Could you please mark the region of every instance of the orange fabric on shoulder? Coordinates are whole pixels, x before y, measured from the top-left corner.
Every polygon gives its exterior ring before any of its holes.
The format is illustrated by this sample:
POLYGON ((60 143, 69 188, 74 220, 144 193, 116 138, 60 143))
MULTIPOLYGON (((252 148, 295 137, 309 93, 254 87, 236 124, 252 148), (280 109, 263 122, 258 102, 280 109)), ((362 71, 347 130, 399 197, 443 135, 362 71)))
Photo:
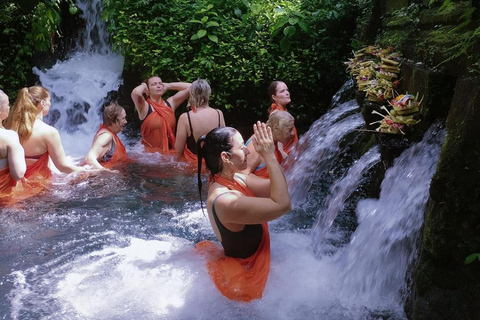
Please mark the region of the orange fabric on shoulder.
MULTIPOLYGON (((262 223, 263 236, 256 252, 251 256, 245 259, 230 257, 225 256, 223 248, 210 241, 202 241, 196 245, 196 251, 205 256, 207 260, 207 268, 210 276, 218 290, 226 297, 232 300, 238 301, 249 302, 252 300, 261 298, 269 274, 270 264, 270 239, 268 225, 267 223, 262 223)), ((215 181, 225 186, 231 190, 237 190, 248 196, 254 196, 253 192, 245 186, 220 177, 216 176, 215 181)))
POLYGON ((115 144, 115 150, 113 155, 111 159, 105 162, 100 162, 101 165, 106 168, 110 169, 116 166, 121 163, 125 163, 130 161, 127 155, 126 148, 118 137, 116 133, 115 133, 106 126, 102 124, 101 124, 95 136, 95 140, 98 135, 103 128, 113 135, 114 140, 115 144))
MULTIPOLYGON (((269 175, 267 165, 266 167, 265 162, 262 162, 263 167, 262 167, 258 169, 256 168, 253 172, 253 174, 257 176, 265 179, 269 179, 269 175)), ((283 163, 284 159, 282 154, 278 148, 278 144, 276 142, 275 144, 275 156, 277 160, 280 165, 283 163)), ((253 140, 254 135, 252 135, 252 137, 248 140, 253 140)))
POLYGON ((146 117, 141 127, 142 143, 145 147, 145 150, 149 152, 172 153, 171 149, 173 149, 175 144, 175 132, 176 120, 175 115, 172 109, 166 105, 165 101, 163 100, 159 103, 155 102, 148 98, 147 101, 155 111, 146 117))
MULTIPOLYGON (((294 135, 288 143, 284 145, 283 150, 288 156, 292 151, 298 142, 298 136, 296 128, 294 126, 293 131, 294 135)), ((270 108, 269 110, 269 114, 276 110, 285 111, 287 111, 286 108, 285 108, 274 103, 273 103, 270 108)))

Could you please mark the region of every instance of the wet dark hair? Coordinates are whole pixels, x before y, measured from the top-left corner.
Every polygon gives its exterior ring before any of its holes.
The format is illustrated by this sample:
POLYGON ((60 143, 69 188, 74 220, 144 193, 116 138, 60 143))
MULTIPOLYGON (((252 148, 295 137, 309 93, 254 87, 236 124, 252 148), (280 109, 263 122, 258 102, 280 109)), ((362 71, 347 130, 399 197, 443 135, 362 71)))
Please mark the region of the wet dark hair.
POLYGON ((219 127, 213 129, 206 135, 201 136, 197 141, 198 172, 197 173, 198 189, 201 202, 202 212, 203 210, 203 205, 201 193, 202 187, 201 174, 202 160, 205 159, 206 168, 211 178, 216 174, 222 171, 223 168, 220 154, 225 151, 230 151, 233 145, 233 137, 238 131, 231 127, 219 127))
POLYGON ((276 93, 277 87, 279 83, 282 83, 282 81, 275 80, 269 85, 268 90, 268 96, 271 102, 273 103, 272 95, 276 95, 276 93))

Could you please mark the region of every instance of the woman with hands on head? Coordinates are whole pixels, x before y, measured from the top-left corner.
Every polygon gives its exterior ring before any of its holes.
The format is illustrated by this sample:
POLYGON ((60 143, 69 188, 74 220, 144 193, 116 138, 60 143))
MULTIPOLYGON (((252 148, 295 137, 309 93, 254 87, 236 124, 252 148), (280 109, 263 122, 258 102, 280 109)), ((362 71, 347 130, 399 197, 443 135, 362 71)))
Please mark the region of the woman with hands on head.
POLYGON ((270 242, 267 222, 275 219, 290 211, 290 200, 286 181, 281 168, 274 154, 275 147, 271 129, 263 123, 258 122, 254 127, 255 138, 253 142, 256 151, 266 162, 271 180, 259 178, 251 174, 245 175, 241 173, 247 166, 247 158, 249 153, 239 132, 231 127, 216 128, 198 140, 198 175, 199 191, 201 195, 201 183, 200 172, 203 157, 211 180, 208 190, 208 195, 206 204, 210 222, 217 238, 224 249, 216 249, 213 243, 206 241, 197 244, 198 249, 208 254, 208 270, 215 284, 222 294, 230 299, 244 301, 261 298, 268 275, 270 263, 270 242))
POLYGON ((171 83, 165 83, 157 76, 151 76, 138 86, 134 88, 131 94, 132 99, 138 112, 139 119, 141 120, 141 127, 142 143, 145 147, 145 151, 152 152, 170 153, 168 151, 175 148, 175 128, 176 124, 175 109, 179 106, 188 98, 189 94, 190 83, 177 82, 171 83), (179 92, 163 101, 163 94, 169 90, 176 90, 179 92))
POLYGON ((18 133, 21 144, 25 151, 25 157, 27 169, 24 177, 30 181, 41 181, 51 177, 51 171, 48 166, 49 158, 51 158, 56 168, 63 173, 71 173, 77 171, 83 171, 84 168, 76 166, 68 161, 65 154, 58 131, 53 127, 43 122, 43 116, 48 114, 51 104, 51 98, 48 90, 40 86, 34 86, 21 89, 18 94, 14 105, 6 121, 6 127, 18 133))

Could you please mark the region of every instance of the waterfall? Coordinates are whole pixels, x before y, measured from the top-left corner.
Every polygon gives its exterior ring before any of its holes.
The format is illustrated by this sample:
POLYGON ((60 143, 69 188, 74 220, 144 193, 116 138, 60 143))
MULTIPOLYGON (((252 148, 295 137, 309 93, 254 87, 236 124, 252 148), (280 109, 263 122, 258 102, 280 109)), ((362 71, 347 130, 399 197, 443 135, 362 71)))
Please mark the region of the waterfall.
POLYGON ((291 199, 293 206, 296 207, 304 203, 308 191, 315 180, 319 177, 322 172, 328 170, 333 160, 341 151, 340 144, 346 135, 364 124, 363 117, 358 113, 350 114, 360 108, 354 99, 344 103, 332 109, 318 120, 310 127, 309 131, 300 138, 297 148, 288 158, 286 176, 288 182, 291 199))
POLYGON ((108 42, 109 36, 104 23, 101 18, 102 0, 77 0, 77 6, 83 11, 82 16, 86 21, 86 29, 80 34, 77 47, 64 61, 59 61, 49 69, 33 68, 34 74, 38 75, 41 85, 49 90, 52 98, 52 106, 50 112, 45 121, 59 130, 66 155, 83 157, 89 150, 93 136, 102 120, 102 109, 109 92, 118 90, 123 81, 121 77, 124 61, 123 57, 119 54, 113 53, 108 42))
POLYGON ((345 203, 348 198, 358 186, 364 173, 371 169, 374 165, 380 161, 380 153, 378 147, 373 147, 351 166, 346 175, 331 186, 329 195, 326 198, 323 206, 318 211, 316 220, 313 227, 312 234, 314 251, 318 252, 321 242, 328 233, 335 219, 343 208, 345 203))
POLYGON ((429 186, 434 173, 446 132, 436 123, 427 132, 421 142, 413 145, 401 154, 395 161, 393 166, 388 169, 383 180, 379 199, 366 199, 359 202, 357 208, 358 226, 353 235, 351 242, 347 247, 341 260, 343 267, 343 290, 345 294, 359 296, 373 304, 381 296, 389 296, 395 300, 400 300, 399 293, 404 287, 407 269, 412 263, 417 254, 415 247, 424 218, 423 216, 429 195, 429 186))

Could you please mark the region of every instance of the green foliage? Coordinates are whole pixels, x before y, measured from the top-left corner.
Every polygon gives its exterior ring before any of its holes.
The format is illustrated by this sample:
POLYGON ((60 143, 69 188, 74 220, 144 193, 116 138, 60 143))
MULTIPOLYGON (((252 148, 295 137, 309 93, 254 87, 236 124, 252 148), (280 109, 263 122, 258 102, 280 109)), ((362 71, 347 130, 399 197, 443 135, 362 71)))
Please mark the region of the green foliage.
POLYGON ((480 261, 480 253, 474 253, 470 255, 466 258, 464 263, 467 264, 473 263, 473 262, 477 260, 480 261))
POLYGON ((243 118, 256 118, 265 116, 269 104, 265 90, 271 81, 278 79, 286 82, 291 90, 295 109, 291 111, 295 116, 312 121, 312 114, 318 117, 318 105, 329 102, 332 94, 338 89, 346 77, 341 62, 350 50, 349 45, 354 26, 353 4, 347 1, 336 2, 326 1, 321 4, 317 1, 284 0, 268 1, 250 0, 174 0, 164 1, 142 0, 104 0, 104 18, 108 22, 114 45, 125 56, 125 68, 136 70, 144 77, 154 74, 160 75, 165 81, 192 81, 199 77, 208 79, 212 87, 212 104, 229 110, 233 113, 241 113, 243 118))
POLYGON ((31 73, 31 58, 37 52, 42 52, 54 49, 53 42, 56 33, 60 22, 60 9, 59 4, 62 2, 68 2, 70 7, 70 12, 74 14, 77 9, 72 0, 50 0, 36 1, 4 1, 0 3, 0 30, 2 30, 0 36, 0 86, 13 98, 19 88, 25 86, 28 78, 31 73))

